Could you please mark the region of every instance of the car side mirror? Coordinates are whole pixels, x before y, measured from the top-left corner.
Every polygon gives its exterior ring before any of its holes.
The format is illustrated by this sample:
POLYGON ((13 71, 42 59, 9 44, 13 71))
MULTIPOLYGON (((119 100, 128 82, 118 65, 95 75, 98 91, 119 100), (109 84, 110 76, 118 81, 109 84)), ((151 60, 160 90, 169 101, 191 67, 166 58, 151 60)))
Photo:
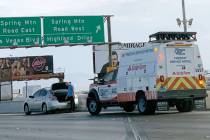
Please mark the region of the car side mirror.
POLYGON ((106 81, 104 79, 99 79, 99 84, 102 84, 106 81))
POLYGON ((29 96, 29 98, 34 98, 34 96, 29 96))

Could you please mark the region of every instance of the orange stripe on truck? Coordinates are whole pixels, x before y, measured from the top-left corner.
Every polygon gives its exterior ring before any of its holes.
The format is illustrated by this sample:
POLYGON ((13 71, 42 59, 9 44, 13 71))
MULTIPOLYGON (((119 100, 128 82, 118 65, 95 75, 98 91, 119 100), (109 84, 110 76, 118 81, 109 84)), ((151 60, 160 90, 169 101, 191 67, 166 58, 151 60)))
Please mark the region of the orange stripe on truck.
POLYGON ((177 90, 187 90, 188 89, 184 83, 180 83, 178 87, 177 86, 177 90))
POLYGON ((190 81, 190 79, 186 77, 184 77, 185 81, 193 88, 191 89, 196 89, 196 85, 191 82, 193 81, 190 81))
POLYGON ((160 82, 160 80, 158 79, 155 81, 157 82, 156 85, 157 91, 161 89, 162 88, 166 90, 180 90, 197 89, 205 89, 206 85, 205 80, 200 81, 198 78, 199 77, 169 77, 167 78, 166 78, 165 82, 160 82))
POLYGON ((135 100, 136 95, 135 92, 128 92, 126 93, 119 93, 117 96, 117 98, 118 102, 122 102, 135 101, 136 99, 135 100))
POLYGON ((178 82, 179 78, 177 76, 174 81, 173 81, 171 85, 168 85, 168 90, 172 90, 176 83, 178 82))

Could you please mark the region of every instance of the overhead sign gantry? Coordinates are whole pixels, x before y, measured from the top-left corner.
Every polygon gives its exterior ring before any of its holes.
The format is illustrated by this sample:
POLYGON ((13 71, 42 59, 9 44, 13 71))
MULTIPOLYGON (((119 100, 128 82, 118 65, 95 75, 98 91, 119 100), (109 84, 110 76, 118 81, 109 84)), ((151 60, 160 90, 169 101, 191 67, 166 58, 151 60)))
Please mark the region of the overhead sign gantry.
POLYGON ((10 17, 0 18, 0 48, 15 48, 40 47, 53 46, 76 45, 102 44, 105 43, 104 30, 104 20, 105 16, 47 16, 45 17, 10 17))

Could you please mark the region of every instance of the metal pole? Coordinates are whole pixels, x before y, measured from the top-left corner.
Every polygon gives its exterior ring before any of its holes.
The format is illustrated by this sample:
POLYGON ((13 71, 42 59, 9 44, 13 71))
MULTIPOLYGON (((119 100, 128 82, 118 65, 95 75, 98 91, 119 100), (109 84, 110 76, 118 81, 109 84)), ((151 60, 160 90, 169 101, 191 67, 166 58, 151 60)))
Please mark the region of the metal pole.
MULTIPOLYGON (((11 100, 13 100, 13 82, 11 78, 11 100)), ((12 78, 12 77, 11 77, 12 78)))
POLYGON ((112 50, 112 46, 111 41, 112 43, 111 30, 111 23, 110 16, 108 16, 107 19, 107 24, 108 36, 109 50, 109 65, 111 68, 112 64, 112 60, 111 56, 112 50))
POLYGON ((93 69, 94 73, 96 73, 95 60, 95 46, 94 44, 92 48, 93 52, 93 69))
POLYGON ((11 80, 10 78, 11 82, 11 100, 13 100, 13 78, 12 65, 12 55, 10 55, 10 60, 9 58, 10 63, 9 61, 10 65, 10 72, 11 78, 10 76, 11 80))
POLYGON ((26 86, 26 99, 27 97, 27 82, 25 82, 26 86))
POLYGON ((186 1, 182 0, 182 4, 183 18, 183 22, 184 32, 187 32, 187 23, 185 9, 185 2, 186 1))
POLYGON ((1 100, 1 81, 0 83, 0 102, 1 100))

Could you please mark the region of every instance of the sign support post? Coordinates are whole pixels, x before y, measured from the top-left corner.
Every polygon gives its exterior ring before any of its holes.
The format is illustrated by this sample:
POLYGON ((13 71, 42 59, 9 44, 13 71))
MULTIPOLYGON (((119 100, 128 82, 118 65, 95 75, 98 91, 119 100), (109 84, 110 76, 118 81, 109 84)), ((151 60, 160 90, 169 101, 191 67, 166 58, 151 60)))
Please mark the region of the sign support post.
POLYGON ((112 16, 107 16, 107 22, 108 36, 108 42, 109 46, 108 44, 109 48, 109 65, 111 68, 112 64, 112 57, 111 59, 112 55, 111 57, 112 53, 112 45, 111 41, 112 43, 111 30, 111 22, 110 17, 112 16))

